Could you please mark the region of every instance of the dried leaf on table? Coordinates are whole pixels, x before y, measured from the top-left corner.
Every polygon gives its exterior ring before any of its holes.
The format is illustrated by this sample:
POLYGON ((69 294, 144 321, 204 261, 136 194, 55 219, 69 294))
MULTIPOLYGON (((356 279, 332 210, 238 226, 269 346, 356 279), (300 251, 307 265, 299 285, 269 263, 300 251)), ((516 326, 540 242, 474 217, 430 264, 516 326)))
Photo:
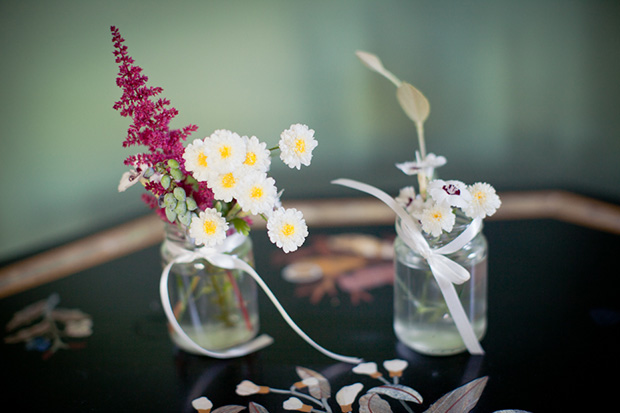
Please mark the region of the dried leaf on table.
POLYGON ((223 406, 216 409, 211 412, 214 413, 237 413, 241 411, 246 409, 246 407, 244 406, 233 405, 229 405, 227 406, 223 406))
POLYGON ((375 393, 368 393, 361 397, 359 401, 360 406, 359 411, 361 413, 388 413, 392 412, 391 408, 388 402, 382 399, 379 394, 375 393))
POLYGON ((309 386, 309 391, 312 396, 320 400, 325 399, 331 397, 331 387, 328 380, 324 376, 317 372, 310 369, 297 366, 296 371, 298 375, 301 379, 314 378, 318 380, 318 385, 314 386, 309 386))
POLYGON ((20 330, 15 334, 4 338, 5 343, 12 344, 27 341, 34 338, 42 336, 48 333, 52 330, 52 325, 48 320, 44 320, 30 327, 24 328, 20 330))
POLYGON ((20 326, 28 324, 40 317, 44 316, 45 312, 50 310, 58 304, 59 298, 57 294, 53 294, 46 299, 41 300, 29 305, 16 313, 14 315, 7 325, 5 330, 10 331, 20 326))
POLYGON ((420 404, 423 402, 422 396, 415 390, 410 387, 402 385, 396 384, 392 384, 388 385, 385 385, 373 388, 368 391, 368 393, 376 393, 385 395, 398 400, 408 401, 420 404))
POLYGON ((269 413, 267 409, 263 406, 259 404, 252 402, 250 402, 248 408, 248 409, 250 412, 251 413, 269 413))
POLYGON ((471 411, 477 403, 488 381, 488 375, 474 380, 450 392, 443 396, 431 406, 425 413, 465 413, 471 411))

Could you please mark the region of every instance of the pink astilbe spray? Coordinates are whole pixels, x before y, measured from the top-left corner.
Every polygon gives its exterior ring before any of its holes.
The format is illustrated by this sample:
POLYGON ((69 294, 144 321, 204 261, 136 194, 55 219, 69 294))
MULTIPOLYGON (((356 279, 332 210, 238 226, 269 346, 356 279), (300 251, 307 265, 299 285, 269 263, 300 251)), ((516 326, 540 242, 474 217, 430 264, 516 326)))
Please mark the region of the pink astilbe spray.
MULTIPOLYGON (((180 170, 187 175, 184 165, 183 155, 184 151, 183 141, 199 128, 195 125, 191 124, 180 129, 169 129, 170 122, 179 113, 176 109, 170 106, 170 101, 162 97, 157 98, 164 90, 160 87, 147 86, 148 77, 142 73, 142 68, 134 64, 134 59, 128 55, 124 39, 117 28, 112 25, 111 30, 113 38, 114 52, 119 69, 116 83, 123 91, 121 98, 112 106, 124 117, 132 118, 133 122, 128 129, 126 138, 123 143, 123 147, 138 146, 145 146, 149 151, 127 157, 124 163, 135 168, 139 171, 146 164, 148 168, 163 167, 170 159, 178 162, 180 170)), ((205 185, 187 182, 180 182, 178 186, 183 186, 188 196, 192 196, 202 208, 210 206, 213 200, 212 191, 205 185)), ((160 216, 165 217, 156 200, 168 192, 158 181, 152 181, 147 183, 145 187, 153 196, 146 194, 142 197, 146 204, 153 208, 159 209, 160 216)))

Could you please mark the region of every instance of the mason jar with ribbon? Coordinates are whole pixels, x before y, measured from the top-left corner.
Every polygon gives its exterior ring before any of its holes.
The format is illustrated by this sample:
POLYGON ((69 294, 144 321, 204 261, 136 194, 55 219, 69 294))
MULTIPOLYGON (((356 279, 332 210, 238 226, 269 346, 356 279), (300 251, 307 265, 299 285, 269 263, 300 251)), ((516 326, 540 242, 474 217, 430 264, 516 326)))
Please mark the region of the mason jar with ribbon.
POLYGON ((397 214, 395 249, 394 312, 394 327, 396 335, 401 342, 420 353, 431 355, 451 355, 467 350, 471 355, 483 355, 484 351, 479 341, 486 331, 486 312, 487 244, 482 232, 482 218, 470 220, 461 215, 457 217, 457 223, 451 232, 429 242, 422 232, 419 224, 396 200, 377 188, 363 183, 347 179, 339 179, 331 182, 367 193, 379 199, 397 214))

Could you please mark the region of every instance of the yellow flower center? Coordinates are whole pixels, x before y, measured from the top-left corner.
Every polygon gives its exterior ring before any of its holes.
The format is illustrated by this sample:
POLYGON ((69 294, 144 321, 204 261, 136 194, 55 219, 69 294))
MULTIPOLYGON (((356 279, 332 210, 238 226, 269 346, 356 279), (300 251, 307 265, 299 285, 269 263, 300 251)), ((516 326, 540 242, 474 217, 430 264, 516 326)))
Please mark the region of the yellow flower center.
POLYGON ((214 235, 216 231, 217 227, 217 224, 212 220, 205 220, 203 227, 204 232, 208 235, 214 235))
POLYGON ((443 215, 442 214, 441 212, 437 211, 433 213, 432 214, 432 218, 437 221, 441 220, 443 215))
POLYGON ((486 199, 486 194, 482 191, 477 191, 479 192, 475 192, 473 196, 479 203, 484 203, 484 202, 486 199))
POLYGON ((225 174, 222 178, 222 186, 225 188, 229 189, 235 186, 236 182, 236 181, 232 172, 225 174))
POLYGON ((256 163, 257 159, 257 157, 255 153, 253 152, 249 152, 246 154, 246 158, 244 162, 245 165, 252 166, 256 163))
POLYGON ((200 152, 198 156, 198 164, 202 167, 207 167, 207 156, 202 152, 200 152))
POLYGON ((222 145, 219 150, 221 158, 223 159, 227 159, 228 158, 232 155, 232 151, 231 147, 226 145, 222 145))
POLYGON ((281 231, 282 235, 288 237, 294 234, 295 232, 295 226, 290 224, 285 224, 284 226, 283 224, 281 231))
POLYGON ((260 199, 262 198, 264 193, 262 187, 258 186, 256 186, 252 188, 250 195, 251 198, 256 199, 260 199))
POLYGON ((305 140, 301 139, 302 138, 297 138, 295 141, 295 152, 301 154, 305 153, 306 149, 306 145, 305 140))

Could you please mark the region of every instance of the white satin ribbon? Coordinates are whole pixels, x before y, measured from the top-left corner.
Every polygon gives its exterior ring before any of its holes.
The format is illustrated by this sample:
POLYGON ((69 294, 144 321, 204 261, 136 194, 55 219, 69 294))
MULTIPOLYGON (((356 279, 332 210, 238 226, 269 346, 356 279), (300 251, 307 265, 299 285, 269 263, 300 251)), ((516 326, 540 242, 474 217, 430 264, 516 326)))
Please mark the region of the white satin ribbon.
POLYGON ((357 181, 346 179, 336 179, 332 183, 356 189, 369 194, 379 199, 394 211, 401 220, 396 224, 396 231, 403 241, 412 249, 425 258, 440 288, 454 322, 469 352, 474 355, 480 355, 485 354, 477 338, 455 290, 454 284, 461 284, 470 279, 470 274, 465 268, 445 256, 459 250, 469 242, 480 232, 482 225, 482 220, 478 218, 472 221, 466 230, 449 243, 437 249, 431 249, 420 230, 419 225, 396 200, 378 188, 357 181))
POLYGON ((205 259, 213 265, 226 269, 232 270, 239 269, 249 274, 263 290, 289 326, 304 340, 318 351, 335 360, 358 365, 362 360, 358 358, 339 355, 322 347, 315 342, 297 326, 259 275, 248 263, 234 255, 225 252, 230 251, 243 243, 244 236, 238 234, 234 234, 226 238, 225 244, 217 248, 202 247, 192 251, 184 249, 178 256, 164 267, 160 281, 160 296, 165 313, 170 324, 181 340, 190 347, 200 354, 221 359, 240 357, 257 351, 273 343, 273 338, 264 334, 247 343, 222 351, 209 350, 199 345, 186 334, 178 323, 171 306, 168 285, 170 270, 174 264, 191 262, 197 259, 205 259))

